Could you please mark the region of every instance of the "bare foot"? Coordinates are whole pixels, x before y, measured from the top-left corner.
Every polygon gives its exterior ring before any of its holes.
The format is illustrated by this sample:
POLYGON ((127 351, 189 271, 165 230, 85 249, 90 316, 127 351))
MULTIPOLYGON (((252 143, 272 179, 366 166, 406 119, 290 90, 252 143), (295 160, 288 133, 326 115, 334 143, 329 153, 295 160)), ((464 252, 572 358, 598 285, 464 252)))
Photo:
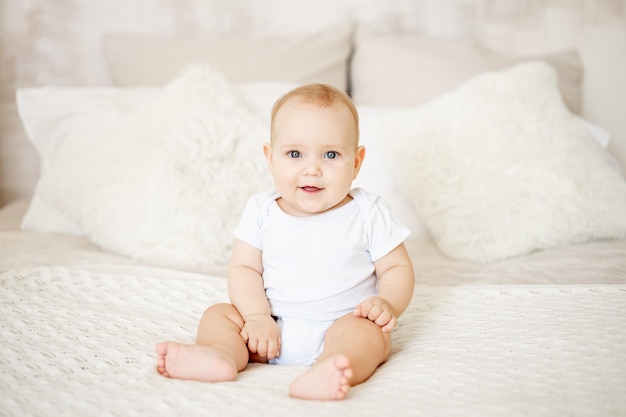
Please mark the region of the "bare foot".
POLYGON ((352 376, 352 370, 350 367, 349 359, 343 355, 335 355, 315 364, 292 383, 289 389, 290 396, 303 399, 320 400, 337 400, 345 398, 350 388, 349 380, 352 376))
POLYGON ((217 348, 205 346, 184 344, 175 342, 161 342, 154 347, 158 355, 157 362, 157 369, 160 374, 170 378, 195 380, 208 382, 231 381, 236 379, 238 373, 235 361, 227 355, 221 350, 217 348))

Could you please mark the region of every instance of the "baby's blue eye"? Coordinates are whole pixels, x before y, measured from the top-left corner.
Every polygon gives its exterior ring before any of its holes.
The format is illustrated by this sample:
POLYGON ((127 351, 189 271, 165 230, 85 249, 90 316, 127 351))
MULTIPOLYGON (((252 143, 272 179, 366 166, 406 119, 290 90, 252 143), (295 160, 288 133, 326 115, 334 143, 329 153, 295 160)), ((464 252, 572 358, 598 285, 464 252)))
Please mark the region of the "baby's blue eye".
POLYGON ((325 153, 325 158, 330 159, 334 159, 338 157, 338 153, 335 151, 329 151, 325 153))
POLYGON ((288 156, 292 158, 299 158, 301 155, 302 154, 298 151, 293 150, 288 152, 288 156))

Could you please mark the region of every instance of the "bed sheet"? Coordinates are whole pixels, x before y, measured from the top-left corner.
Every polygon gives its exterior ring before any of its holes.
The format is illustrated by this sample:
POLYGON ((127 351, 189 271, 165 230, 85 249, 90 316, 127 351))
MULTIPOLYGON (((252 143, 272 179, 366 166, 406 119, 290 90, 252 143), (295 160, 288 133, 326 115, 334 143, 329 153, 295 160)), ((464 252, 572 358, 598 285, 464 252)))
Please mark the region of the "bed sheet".
POLYGON ((154 343, 168 339, 193 343, 197 321, 207 304, 227 300, 225 279, 200 273, 180 272, 167 276, 94 272, 73 268, 47 267, 11 271, 0 275, 0 347, 0 416, 90 415, 283 416, 338 416, 342 415, 447 416, 475 415, 488 416, 599 416, 624 415, 626 374, 626 285, 578 285, 416 286, 414 299, 393 334, 394 344, 391 356, 367 382, 353 388, 344 402, 316 402, 291 399, 286 395, 289 382, 306 368, 298 366, 251 365, 234 383, 206 383, 168 379, 156 373, 154 343))

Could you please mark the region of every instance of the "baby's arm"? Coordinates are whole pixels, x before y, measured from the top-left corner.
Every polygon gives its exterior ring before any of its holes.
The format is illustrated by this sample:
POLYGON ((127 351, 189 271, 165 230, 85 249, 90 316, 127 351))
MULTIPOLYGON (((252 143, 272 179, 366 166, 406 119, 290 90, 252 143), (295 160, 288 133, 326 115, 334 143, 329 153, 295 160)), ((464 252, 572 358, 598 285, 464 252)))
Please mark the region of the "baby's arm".
POLYGON ((271 309, 263 286, 261 251, 237 239, 229 263, 228 283, 229 295, 232 303, 237 309, 244 320, 244 325, 241 331, 241 336, 246 342, 251 353, 256 353, 260 356, 271 359, 277 356, 280 349, 280 333, 277 325, 271 315, 271 309))
POLYGON ((414 273, 412 265, 404 244, 401 244, 375 263, 376 274, 379 280, 379 291, 377 296, 370 297, 356 306, 355 315, 367 318, 379 325, 386 332, 390 331, 396 326, 398 318, 410 303, 414 289, 414 273))

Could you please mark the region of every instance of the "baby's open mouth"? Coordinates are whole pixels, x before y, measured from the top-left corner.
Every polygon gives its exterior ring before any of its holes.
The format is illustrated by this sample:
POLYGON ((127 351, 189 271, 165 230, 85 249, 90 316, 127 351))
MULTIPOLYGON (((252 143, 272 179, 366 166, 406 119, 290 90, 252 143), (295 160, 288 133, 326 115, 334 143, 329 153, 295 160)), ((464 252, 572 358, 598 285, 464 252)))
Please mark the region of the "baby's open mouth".
POLYGON ((314 192, 322 190, 321 188, 313 186, 302 186, 304 187, 299 187, 303 190, 307 192, 314 192))

